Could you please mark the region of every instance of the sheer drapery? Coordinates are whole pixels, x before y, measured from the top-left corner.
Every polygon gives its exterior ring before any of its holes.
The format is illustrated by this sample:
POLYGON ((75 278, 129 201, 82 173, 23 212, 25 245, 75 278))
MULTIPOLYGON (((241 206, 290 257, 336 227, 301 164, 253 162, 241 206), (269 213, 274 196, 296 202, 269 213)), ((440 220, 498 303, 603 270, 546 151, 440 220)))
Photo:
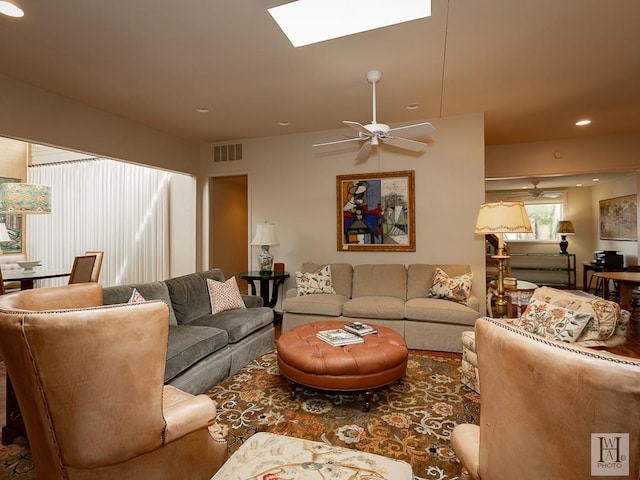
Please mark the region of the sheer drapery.
MULTIPOLYGON (((86 250, 105 251, 99 283, 105 286, 152 281, 167 278, 169 274, 169 182, 172 174, 164 171, 106 159, 93 159, 80 161, 33 166, 28 168, 28 182, 50 186, 52 190, 52 213, 48 215, 26 215, 26 252, 30 260, 42 260, 42 270, 70 268, 76 255, 83 255, 86 250)), ((42 281, 41 286, 67 283, 68 278, 42 281)))

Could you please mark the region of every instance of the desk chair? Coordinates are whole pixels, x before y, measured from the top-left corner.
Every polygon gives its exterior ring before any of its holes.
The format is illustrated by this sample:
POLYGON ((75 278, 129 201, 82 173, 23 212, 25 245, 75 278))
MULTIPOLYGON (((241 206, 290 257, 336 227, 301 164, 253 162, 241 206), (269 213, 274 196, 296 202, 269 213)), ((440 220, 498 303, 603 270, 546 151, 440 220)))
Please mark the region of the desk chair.
POLYGON ((68 284, 86 283, 93 282, 92 277, 97 256, 92 254, 93 255, 76 256, 73 265, 68 284))
POLYGON ((91 282, 98 282, 101 270, 101 267, 104 255, 104 251, 86 251, 85 256, 93 255, 96 257, 91 277, 91 282))

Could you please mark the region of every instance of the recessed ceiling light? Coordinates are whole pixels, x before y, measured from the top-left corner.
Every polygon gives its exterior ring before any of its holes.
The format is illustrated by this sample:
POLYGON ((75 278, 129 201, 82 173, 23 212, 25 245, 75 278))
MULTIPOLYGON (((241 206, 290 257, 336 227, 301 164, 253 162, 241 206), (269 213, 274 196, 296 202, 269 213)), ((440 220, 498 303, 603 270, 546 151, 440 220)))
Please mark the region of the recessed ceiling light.
POLYGON ((18 18, 24 16, 24 11, 17 6, 10 2, 6 1, 0 1, 0 13, 9 16, 18 18))
POLYGON ((589 125, 591 122, 591 120, 585 119, 581 120, 580 120, 575 123, 576 126, 582 126, 589 125))
POLYGON ((415 103, 414 104, 410 104, 405 107, 408 110, 417 110, 420 106, 419 104, 415 103))
POLYGON ((197 107, 196 110, 199 113, 208 113, 209 111, 210 110, 206 107, 197 107))
POLYGON ((299 47, 409 21, 431 16, 431 0, 405 0, 391 4, 388 0, 299 0, 268 9, 271 15, 295 47, 299 47))
POLYGON ((597 182, 601 180, 598 178, 593 178, 592 180, 593 182, 597 182))
POLYGON ((581 187, 584 185, 582 183, 578 183, 577 182, 576 187, 581 187))
POLYGON ((289 126, 290 124, 290 122, 288 121, 280 121, 279 124, 281 126, 289 126))

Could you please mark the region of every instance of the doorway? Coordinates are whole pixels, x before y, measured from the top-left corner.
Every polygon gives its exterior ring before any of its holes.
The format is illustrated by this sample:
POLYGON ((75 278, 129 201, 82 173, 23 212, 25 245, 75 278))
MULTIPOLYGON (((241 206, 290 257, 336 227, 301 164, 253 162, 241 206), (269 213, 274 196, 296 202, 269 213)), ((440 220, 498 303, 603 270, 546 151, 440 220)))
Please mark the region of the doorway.
POLYGON ((247 283, 239 280, 239 273, 248 271, 248 175, 234 175, 233 176, 211 177, 209 188, 209 209, 210 213, 209 224, 209 268, 221 268, 227 279, 235 275, 241 293, 246 294, 248 289, 247 283))

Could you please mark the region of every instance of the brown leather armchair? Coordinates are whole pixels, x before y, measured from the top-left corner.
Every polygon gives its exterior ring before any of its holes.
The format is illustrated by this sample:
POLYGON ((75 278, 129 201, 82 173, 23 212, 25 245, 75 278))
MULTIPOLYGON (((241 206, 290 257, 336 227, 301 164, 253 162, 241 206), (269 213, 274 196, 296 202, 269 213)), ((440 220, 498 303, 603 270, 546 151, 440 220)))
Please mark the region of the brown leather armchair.
POLYGON ((482 387, 480 425, 463 424, 455 428, 451 437, 451 443, 459 459, 469 472, 469 478, 487 480, 527 480, 586 479, 592 477, 592 467, 599 474, 613 472, 610 476, 597 476, 597 478, 640 479, 640 361, 557 342, 532 335, 493 319, 483 318, 477 321, 475 327, 480 379, 482 387), (629 469, 627 475, 621 474, 625 466, 629 469), (628 449, 624 446, 628 435, 628 449))
POLYGON ((168 307, 159 301, 108 306, 102 306, 102 287, 97 282, 58 287, 27 290, 0 297, 0 347, 21 409, 38 478, 43 479, 112 479, 116 478, 155 479, 210 479, 226 459, 227 447, 223 428, 215 424, 216 404, 205 395, 194 396, 163 384, 168 334, 168 307))

